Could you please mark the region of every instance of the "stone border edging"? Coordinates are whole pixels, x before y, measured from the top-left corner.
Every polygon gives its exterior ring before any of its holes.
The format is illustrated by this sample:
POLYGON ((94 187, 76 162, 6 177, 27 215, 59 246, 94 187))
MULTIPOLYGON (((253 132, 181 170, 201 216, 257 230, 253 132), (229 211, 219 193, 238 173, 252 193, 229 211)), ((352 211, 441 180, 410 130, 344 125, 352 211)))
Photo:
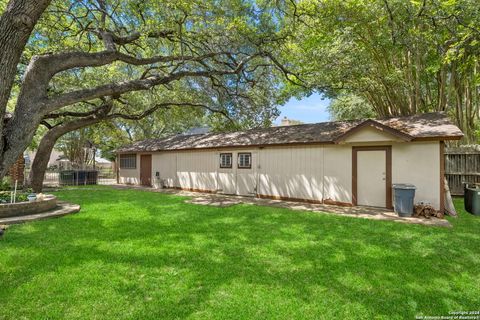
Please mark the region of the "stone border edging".
POLYGON ((47 211, 54 209, 57 205, 57 198, 52 195, 44 195, 44 198, 41 200, 37 200, 30 202, 24 202, 12 203, 0 204, 0 218, 3 218, 21 216, 35 214, 47 211))
POLYGON ((6 225, 22 223, 39 220, 57 217, 61 217, 70 214, 76 213, 80 211, 80 205, 64 202, 59 201, 57 206, 53 209, 46 212, 28 215, 12 217, 4 218, 0 218, 0 225, 6 225))

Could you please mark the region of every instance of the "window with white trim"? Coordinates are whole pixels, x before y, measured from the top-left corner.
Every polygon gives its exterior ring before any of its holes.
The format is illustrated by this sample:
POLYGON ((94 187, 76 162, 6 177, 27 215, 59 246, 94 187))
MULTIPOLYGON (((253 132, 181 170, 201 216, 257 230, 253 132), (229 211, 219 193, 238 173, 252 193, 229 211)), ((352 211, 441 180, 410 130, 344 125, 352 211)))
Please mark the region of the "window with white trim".
POLYGON ((120 169, 136 169, 136 154, 121 154, 120 157, 120 169))
POLYGON ((220 153, 220 168, 232 168, 232 153, 220 153))
POLYGON ((239 153, 238 156, 238 168, 245 169, 250 169, 252 164, 251 157, 251 153, 239 153))

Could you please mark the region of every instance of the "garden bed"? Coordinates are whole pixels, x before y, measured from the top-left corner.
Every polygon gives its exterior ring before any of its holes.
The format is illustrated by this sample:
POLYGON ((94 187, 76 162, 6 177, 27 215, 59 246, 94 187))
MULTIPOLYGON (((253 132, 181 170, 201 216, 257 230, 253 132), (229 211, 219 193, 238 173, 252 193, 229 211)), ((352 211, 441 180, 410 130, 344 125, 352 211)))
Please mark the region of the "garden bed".
MULTIPOLYGON (((11 202, 12 198, 12 192, 10 191, 0 191, 0 204, 6 204, 11 202)), ((27 192, 18 191, 16 194, 15 201, 16 202, 24 202, 28 201, 28 197, 29 193, 27 192)))
POLYGON ((42 199, 38 199, 34 201, 22 201, 23 198, 18 195, 17 196, 16 200, 21 202, 11 203, 4 203, 0 204, 0 218, 20 216, 28 215, 33 214, 40 213, 51 210, 57 207, 57 200, 55 196, 51 195, 44 195, 42 199))

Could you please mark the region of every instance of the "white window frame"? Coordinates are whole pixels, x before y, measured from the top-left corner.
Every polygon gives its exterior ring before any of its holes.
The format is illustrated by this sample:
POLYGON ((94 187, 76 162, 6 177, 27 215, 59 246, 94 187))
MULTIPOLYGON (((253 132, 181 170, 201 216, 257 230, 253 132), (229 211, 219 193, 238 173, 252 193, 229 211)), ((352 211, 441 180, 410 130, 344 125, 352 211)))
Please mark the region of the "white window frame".
POLYGON ((219 159, 220 161, 220 168, 225 169, 231 169, 233 164, 233 154, 231 153, 220 153, 219 159), (228 163, 227 161, 224 162, 225 159, 229 159, 228 163))
POLYGON ((238 160, 237 164, 239 169, 251 169, 252 167, 252 153, 248 152, 241 152, 243 153, 238 153, 238 160), (249 160, 247 165, 246 159, 250 159, 249 160))

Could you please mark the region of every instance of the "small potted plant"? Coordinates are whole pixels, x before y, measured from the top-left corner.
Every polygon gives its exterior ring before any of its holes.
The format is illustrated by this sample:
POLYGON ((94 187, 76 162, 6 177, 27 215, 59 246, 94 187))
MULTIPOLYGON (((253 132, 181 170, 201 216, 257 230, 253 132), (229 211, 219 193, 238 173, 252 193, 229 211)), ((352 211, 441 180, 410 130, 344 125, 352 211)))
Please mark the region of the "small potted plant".
POLYGON ((32 193, 27 196, 28 200, 29 201, 31 202, 36 200, 37 198, 37 197, 35 193, 32 193))

